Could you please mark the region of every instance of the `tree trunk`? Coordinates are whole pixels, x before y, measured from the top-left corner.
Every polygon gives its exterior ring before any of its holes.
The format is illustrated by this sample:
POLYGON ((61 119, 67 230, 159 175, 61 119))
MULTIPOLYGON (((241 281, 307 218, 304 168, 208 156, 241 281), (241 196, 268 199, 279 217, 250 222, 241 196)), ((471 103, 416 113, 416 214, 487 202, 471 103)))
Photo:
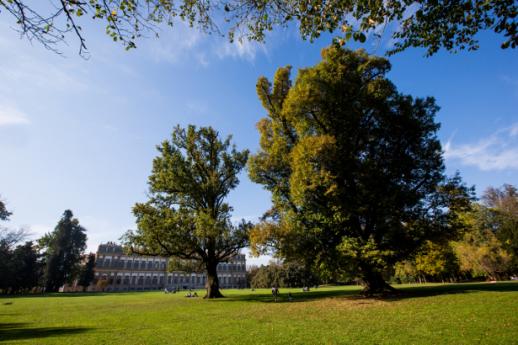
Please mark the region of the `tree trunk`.
POLYGON ((209 262, 206 264, 207 274, 207 279, 206 286, 207 292, 204 298, 220 298, 224 297, 219 290, 219 280, 217 274, 217 262, 209 262))
POLYGON ((369 267, 363 267, 362 270, 362 275, 361 277, 364 288, 362 293, 367 296, 371 296, 375 294, 393 293, 398 291, 384 281, 381 273, 369 267))

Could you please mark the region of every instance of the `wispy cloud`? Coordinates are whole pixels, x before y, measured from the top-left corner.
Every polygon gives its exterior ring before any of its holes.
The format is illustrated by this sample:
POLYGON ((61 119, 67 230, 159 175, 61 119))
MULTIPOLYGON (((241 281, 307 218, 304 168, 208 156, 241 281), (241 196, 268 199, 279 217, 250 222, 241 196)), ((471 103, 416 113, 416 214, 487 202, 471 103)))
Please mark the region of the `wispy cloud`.
POLYGON ((144 48, 155 62, 160 62, 177 63, 188 59, 193 51, 199 50, 199 47, 205 38, 203 33, 195 29, 190 27, 182 22, 176 22, 172 29, 170 27, 166 27, 159 32, 159 39, 150 39, 142 43, 144 48))
POLYGON ((451 138, 444 146, 445 154, 445 159, 455 160, 459 160, 462 164, 476 167, 484 171, 514 169, 518 169, 518 122, 510 126, 499 130, 487 137, 482 139, 477 142, 472 144, 454 145, 451 138))
POLYGON ((16 108, 11 106, 6 106, 0 105, 0 126, 19 125, 23 125, 31 123, 29 119, 23 112, 16 108))
POLYGON ((224 37, 220 37, 206 34, 188 26, 182 22, 177 22, 172 29, 168 27, 163 29, 160 33, 160 38, 156 40, 151 40, 144 43, 146 51, 155 62, 165 62, 173 64, 180 63, 187 61, 193 61, 202 67, 206 67, 210 64, 211 58, 215 57, 221 59, 231 58, 244 60, 253 62, 260 51, 266 53, 266 48, 264 44, 253 42, 246 40, 237 40, 231 43, 224 37))
POLYGON ((222 42, 216 50, 217 56, 222 59, 228 57, 244 59, 253 62, 258 52, 266 53, 266 48, 264 44, 249 41, 249 40, 244 39, 242 40, 237 40, 231 43, 227 41, 222 42))

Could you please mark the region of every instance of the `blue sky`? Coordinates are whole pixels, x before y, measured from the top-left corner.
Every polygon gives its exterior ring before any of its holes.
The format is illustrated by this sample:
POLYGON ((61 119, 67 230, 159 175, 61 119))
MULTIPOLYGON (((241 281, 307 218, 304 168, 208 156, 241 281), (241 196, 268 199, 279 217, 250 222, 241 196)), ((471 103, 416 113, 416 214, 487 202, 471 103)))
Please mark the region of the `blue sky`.
MULTIPOLYGON (((70 36, 69 47, 63 47, 64 58, 19 38, 9 26, 9 18, 0 15, 0 154, 2 161, 0 172, 0 195, 14 213, 8 226, 29 228, 35 238, 52 229, 65 209, 71 209, 88 231, 89 249, 93 251, 100 242, 118 239, 124 231, 135 226, 131 208, 134 203, 145 200, 146 184, 157 144, 168 137, 175 124, 212 125, 224 135, 232 134, 237 147, 257 151, 258 135, 254 124, 265 115, 255 94, 255 82, 262 74, 271 78, 278 67, 290 64, 295 70, 319 62, 321 49, 330 43, 330 35, 311 43, 301 40, 294 29, 277 30, 269 35, 266 44, 231 44, 218 37, 205 35, 179 24, 173 30, 165 29, 159 39, 152 38, 138 42, 138 49, 127 52, 95 28, 87 28, 86 32, 91 55, 88 61, 77 56, 76 42, 70 36)), ((416 96, 434 96, 441 107, 437 119, 442 125, 439 135, 444 147, 448 174, 459 170, 466 183, 476 185, 478 195, 487 187, 510 183, 518 186, 518 51, 499 49, 500 37, 485 33, 481 38, 481 49, 476 52, 455 54, 441 53, 426 59, 421 49, 410 49, 392 58, 393 68, 389 75, 400 91, 416 96)), ((251 183, 244 172, 239 187, 229 196, 236 218, 255 220, 269 207, 269 195, 258 186, 251 183)), ((364 48, 370 53, 383 54, 389 40, 380 43, 368 41, 364 48)))

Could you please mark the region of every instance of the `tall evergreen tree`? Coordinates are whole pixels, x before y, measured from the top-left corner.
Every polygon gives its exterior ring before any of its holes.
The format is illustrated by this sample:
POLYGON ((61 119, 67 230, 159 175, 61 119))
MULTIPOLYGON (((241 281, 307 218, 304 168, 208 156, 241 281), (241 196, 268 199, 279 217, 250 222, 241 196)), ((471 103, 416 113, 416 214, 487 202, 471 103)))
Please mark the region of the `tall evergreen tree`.
POLYGON ((94 278, 95 258, 95 254, 91 253, 87 255, 87 258, 86 263, 82 266, 80 271, 78 281, 78 285, 82 286, 83 287, 83 291, 85 291, 93 280, 94 278))
POLYGON ((455 209, 469 206, 468 191, 461 183, 459 177, 446 179, 440 143, 436 135, 439 126, 433 119, 438 109, 433 98, 417 99, 401 94, 385 76, 391 66, 386 59, 368 55, 361 50, 355 52, 332 46, 323 50, 323 61, 312 67, 301 70, 293 86, 290 79, 290 67, 277 70, 273 85, 265 78, 260 78, 257 84, 257 93, 269 116, 257 124, 261 136, 259 152, 250 159, 249 169, 251 180, 261 184, 272 193, 273 208, 267 215, 267 220, 253 231, 251 240, 257 244, 274 246, 278 253, 288 258, 309 255, 315 264, 330 271, 353 271, 363 280, 366 294, 391 290, 382 275, 384 269, 409 256, 427 240, 455 233, 456 215, 455 209))
POLYGON ((197 262, 207 273, 207 298, 216 298, 221 297, 217 272, 218 264, 229 260, 247 245, 250 224, 244 221, 237 225, 232 224, 231 217, 232 208, 225 200, 231 190, 239 184, 238 175, 246 163, 249 151, 238 151, 230 142, 230 137, 223 141, 219 139, 218 132, 210 127, 197 128, 191 125, 186 129, 176 127, 173 132, 171 141, 164 141, 158 148, 160 155, 154 159, 152 173, 149 178, 149 202, 136 204, 133 211, 137 219, 138 230, 126 233, 124 242, 135 252, 144 254, 168 256, 172 258, 173 263, 181 267, 183 263, 197 262))
POLYGON ((86 239, 87 241, 86 230, 79 223, 78 219, 73 217, 72 211, 66 210, 52 233, 48 233, 40 240, 40 244, 46 248, 46 254, 45 285, 46 291, 57 291, 63 285, 68 282, 69 283, 74 279, 77 274, 81 256, 86 248, 86 239))

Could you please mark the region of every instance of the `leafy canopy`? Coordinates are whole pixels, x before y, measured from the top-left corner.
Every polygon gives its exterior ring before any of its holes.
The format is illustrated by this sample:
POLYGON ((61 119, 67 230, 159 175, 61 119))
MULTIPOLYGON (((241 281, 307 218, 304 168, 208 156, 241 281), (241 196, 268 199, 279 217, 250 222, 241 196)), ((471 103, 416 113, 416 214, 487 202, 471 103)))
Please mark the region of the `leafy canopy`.
POLYGON ((503 36, 502 48, 515 48, 518 43, 517 24, 516 17, 518 12, 515 0, 408 1, 404 0, 381 1, 361 0, 350 1, 334 0, 329 1, 315 0, 279 0, 275 1, 219 0, 193 1, 179 0, 62 0, 56 3, 48 0, 41 6, 36 6, 27 0, 0 0, 0 7, 15 18, 20 33, 30 40, 36 40, 49 49, 57 51, 57 46, 70 32, 79 39, 80 54, 88 53, 81 23, 87 18, 104 22, 107 34, 115 41, 122 42, 127 49, 136 47, 136 40, 147 33, 157 33, 157 25, 164 22, 172 26, 176 17, 205 32, 227 35, 230 40, 234 38, 263 41, 267 32, 278 26, 287 26, 293 22, 297 25, 303 38, 313 40, 325 32, 343 31, 340 43, 353 39, 363 43, 369 34, 378 35, 392 26, 397 27, 391 36, 395 43, 389 54, 395 53, 410 47, 424 47, 430 56, 442 48, 451 51, 463 49, 475 50, 479 48, 476 34, 484 30, 491 30, 503 36))
POLYGON ((145 203, 137 203, 133 210, 137 220, 138 230, 127 232, 123 241, 135 252, 172 257, 172 264, 182 269, 190 265, 189 270, 195 270, 189 263, 196 262, 208 272, 209 283, 209 297, 219 297, 216 267, 220 261, 228 261, 247 245, 250 224, 243 220, 240 224, 233 224, 231 220, 232 208, 225 200, 231 190, 239 184, 238 175, 247 162, 248 150, 239 151, 230 143, 231 137, 221 140, 217 131, 210 127, 197 128, 191 125, 186 130, 178 126, 173 130, 171 141, 165 141, 157 147, 159 154, 154 160, 152 172, 149 178, 149 200, 145 203))
POLYGON ((322 271, 351 270, 363 277, 367 285, 374 284, 385 267, 407 257, 427 240, 447 236, 456 232, 456 208, 469 207, 468 189, 462 186, 459 175, 447 180, 445 174, 440 143, 436 136, 439 126, 433 119, 438 109, 433 98, 415 98, 399 93, 396 88, 384 75, 390 70, 390 63, 382 58, 367 55, 363 50, 355 52, 332 46, 323 50, 322 61, 315 66, 301 70, 292 86, 289 67, 281 68, 276 73, 273 85, 263 76, 257 83, 257 93, 269 116, 257 123, 260 134, 260 150, 249 161, 250 178, 272 192, 273 209, 265 215, 265 221, 254 229, 251 239, 257 252, 273 246, 279 255, 286 257, 312 256, 313 261, 322 271))

